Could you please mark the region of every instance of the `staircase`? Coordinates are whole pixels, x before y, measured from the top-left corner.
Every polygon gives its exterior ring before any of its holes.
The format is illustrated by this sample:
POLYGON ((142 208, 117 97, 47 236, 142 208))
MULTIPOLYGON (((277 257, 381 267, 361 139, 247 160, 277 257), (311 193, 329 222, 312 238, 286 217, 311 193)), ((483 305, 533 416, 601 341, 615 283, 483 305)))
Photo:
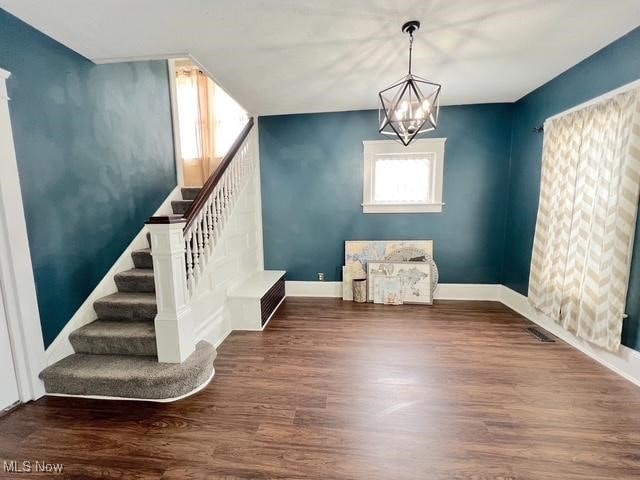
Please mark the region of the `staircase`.
MULTIPOLYGON (((213 364, 216 354, 215 348, 206 342, 198 343, 194 352, 182 363, 158 363, 154 321, 157 311, 153 265, 150 247, 132 252, 132 257, 135 268, 116 274, 114 279, 119 292, 98 299, 93 305, 97 319, 71 333, 69 338, 75 353, 50 366, 41 372, 40 376, 48 394, 57 394, 147 399, 171 399, 187 394, 205 383, 213 375, 213 364)), ((201 188, 182 188, 182 200, 171 202, 174 214, 182 215, 189 209, 201 188)))

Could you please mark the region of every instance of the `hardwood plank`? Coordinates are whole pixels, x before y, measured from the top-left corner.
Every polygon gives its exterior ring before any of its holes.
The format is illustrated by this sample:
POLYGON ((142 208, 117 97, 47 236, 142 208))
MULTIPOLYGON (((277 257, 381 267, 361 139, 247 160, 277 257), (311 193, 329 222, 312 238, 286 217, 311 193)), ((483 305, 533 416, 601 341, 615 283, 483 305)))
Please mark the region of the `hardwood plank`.
MULTIPOLYGON (((104 401, 48 397, 22 407, 0 419, 0 467, 3 460, 40 460, 65 463, 65 478, 214 479, 385 479, 620 480, 640 478, 640 389, 563 343, 540 343, 525 331, 530 322, 496 302, 438 302, 433 306, 390 306, 344 302, 338 299, 287 298, 264 332, 233 332, 219 349, 214 381, 198 395, 173 404, 104 401)), ((2 471, 0 478, 12 478, 2 471)))

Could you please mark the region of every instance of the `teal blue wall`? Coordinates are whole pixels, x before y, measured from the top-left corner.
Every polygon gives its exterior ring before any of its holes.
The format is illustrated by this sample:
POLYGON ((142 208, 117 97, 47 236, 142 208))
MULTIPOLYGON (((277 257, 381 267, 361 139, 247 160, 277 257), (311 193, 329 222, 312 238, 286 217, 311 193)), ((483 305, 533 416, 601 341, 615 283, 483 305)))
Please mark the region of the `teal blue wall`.
MULTIPOLYGON (((527 294, 530 261, 538 202, 540 179, 542 143, 543 135, 532 132, 533 127, 540 124, 548 117, 630 82, 640 78, 640 27, 616 41, 518 101, 514 106, 511 163, 509 182, 509 196, 504 260, 503 283, 522 294, 527 294)), ((640 351, 640 232, 637 231, 627 305, 629 317, 624 323, 623 334, 623 343, 640 351)))
POLYGON ((433 239, 442 283, 499 283, 502 269, 511 121, 511 104, 444 107, 441 111, 438 129, 434 136, 446 137, 444 185, 444 212, 440 214, 362 214, 363 140, 380 139, 377 129, 378 111, 364 111, 260 117, 259 121, 265 267, 287 269, 289 280, 317 280, 317 272, 324 272, 327 281, 341 280, 341 267, 344 263, 344 240, 361 239, 433 239))
POLYGON ((97 66, 0 9, 0 67, 13 73, 8 82, 12 124, 45 345, 49 345, 155 210, 176 184, 167 71, 166 62, 141 62, 97 66))

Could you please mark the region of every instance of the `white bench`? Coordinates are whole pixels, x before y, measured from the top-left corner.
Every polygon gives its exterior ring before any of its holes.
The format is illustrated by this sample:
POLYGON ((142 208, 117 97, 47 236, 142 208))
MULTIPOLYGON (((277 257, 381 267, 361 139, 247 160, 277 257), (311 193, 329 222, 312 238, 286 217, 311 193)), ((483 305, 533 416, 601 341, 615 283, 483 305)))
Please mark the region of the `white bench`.
POLYGON ((285 277, 286 271, 265 271, 259 272, 250 277, 247 281, 231 292, 228 297, 232 324, 234 330, 263 330, 284 299, 285 295, 285 277))

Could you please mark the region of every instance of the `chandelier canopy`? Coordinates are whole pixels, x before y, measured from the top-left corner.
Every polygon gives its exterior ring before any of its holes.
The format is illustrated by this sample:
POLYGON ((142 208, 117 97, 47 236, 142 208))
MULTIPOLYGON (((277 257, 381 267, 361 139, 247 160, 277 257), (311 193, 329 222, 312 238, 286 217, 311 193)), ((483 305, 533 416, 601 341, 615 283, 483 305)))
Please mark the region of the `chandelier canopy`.
POLYGON ((409 61, 408 74, 390 86, 379 92, 380 105, 379 114, 379 132, 385 135, 396 136, 403 145, 407 146, 419 135, 434 130, 437 124, 439 108, 439 97, 441 85, 431 82, 412 73, 412 57, 413 33, 420 28, 420 21, 414 20, 405 23, 402 27, 402 33, 409 33, 409 61))

